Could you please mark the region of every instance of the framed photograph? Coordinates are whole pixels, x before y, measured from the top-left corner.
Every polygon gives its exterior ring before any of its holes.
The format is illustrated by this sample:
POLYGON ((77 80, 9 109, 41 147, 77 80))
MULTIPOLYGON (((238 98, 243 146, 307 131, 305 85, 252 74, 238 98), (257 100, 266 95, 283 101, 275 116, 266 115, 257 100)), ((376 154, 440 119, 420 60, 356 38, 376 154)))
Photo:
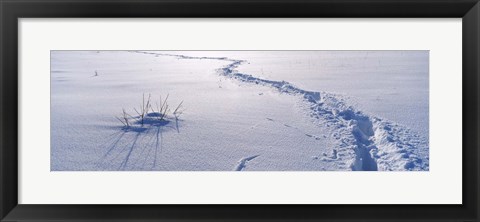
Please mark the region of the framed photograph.
POLYGON ((1 23, 0 198, 0 221, 262 221, 479 221, 478 95, 480 6, 476 0, 353 1, 331 0, 296 1, 286 0, 260 1, 166 1, 162 0, 134 1, 47 0, 29 1, 2 0, 0 4, 1 23))

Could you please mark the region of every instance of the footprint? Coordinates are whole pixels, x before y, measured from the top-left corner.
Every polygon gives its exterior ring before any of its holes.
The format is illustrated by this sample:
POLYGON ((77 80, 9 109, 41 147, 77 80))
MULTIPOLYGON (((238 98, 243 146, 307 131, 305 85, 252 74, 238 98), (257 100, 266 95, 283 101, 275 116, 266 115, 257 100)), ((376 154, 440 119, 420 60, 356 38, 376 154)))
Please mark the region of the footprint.
POLYGON ((255 156, 251 156, 243 158, 239 160, 237 165, 234 170, 237 171, 241 171, 246 167, 246 163, 254 159, 260 155, 253 155, 255 156))
POLYGON ((337 159, 338 158, 337 154, 337 150, 335 149, 332 150, 332 154, 331 158, 333 159, 337 159))

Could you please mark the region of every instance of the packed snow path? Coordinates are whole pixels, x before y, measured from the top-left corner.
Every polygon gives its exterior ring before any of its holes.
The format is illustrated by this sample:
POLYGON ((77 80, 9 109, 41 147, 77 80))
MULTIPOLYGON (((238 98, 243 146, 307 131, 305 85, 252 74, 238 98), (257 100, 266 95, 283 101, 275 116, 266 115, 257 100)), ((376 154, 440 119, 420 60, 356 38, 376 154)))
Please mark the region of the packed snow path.
MULTIPOLYGON (((226 61, 228 65, 218 69, 219 75, 245 83, 254 84, 271 88, 281 93, 299 97, 302 101, 312 120, 321 126, 334 127, 336 132, 333 136, 339 141, 338 151, 349 149, 354 151, 355 157, 351 164, 351 169, 356 171, 423 170, 429 170, 428 141, 406 127, 380 118, 367 115, 346 104, 342 98, 331 93, 310 91, 301 89, 286 81, 278 81, 259 78, 251 75, 238 72, 237 67, 248 61, 231 59, 226 57, 201 57, 150 52, 132 51, 136 53, 150 54, 157 56, 172 56, 181 59, 206 59, 226 61)), ((240 171, 244 168, 247 161, 253 160, 256 156, 241 159, 235 169, 240 171)), ((337 149, 332 157, 336 158, 337 149)))

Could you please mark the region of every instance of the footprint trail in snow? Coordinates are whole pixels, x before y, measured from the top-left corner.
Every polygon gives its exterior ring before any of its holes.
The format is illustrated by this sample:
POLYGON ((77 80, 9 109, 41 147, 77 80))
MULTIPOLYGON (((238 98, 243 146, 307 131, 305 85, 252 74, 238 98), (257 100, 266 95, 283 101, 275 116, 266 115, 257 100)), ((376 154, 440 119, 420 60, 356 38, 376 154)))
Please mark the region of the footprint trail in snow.
MULTIPOLYGON (((237 68, 248 61, 232 59, 225 57, 201 57, 150 52, 134 51, 138 53, 150 54, 157 56, 170 56, 182 59, 206 59, 226 61, 228 65, 218 69, 218 74, 236 81, 268 87, 280 93, 298 97, 301 101, 302 105, 314 122, 323 127, 328 126, 334 130, 333 137, 339 141, 335 151, 335 158, 342 153, 354 153, 353 157, 349 161, 350 168, 355 171, 390 171, 413 170, 420 171, 429 170, 428 144, 427 139, 420 136, 408 128, 393 122, 365 114, 346 103, 341 97, 331 93, 311 91, 299 88, 286 81, 279 81, 259 78, 252 75, 238 72, 237 68)), ((247 162, 258 156, 251 156, 240 160, 234 170, 242 170, 247 162)))

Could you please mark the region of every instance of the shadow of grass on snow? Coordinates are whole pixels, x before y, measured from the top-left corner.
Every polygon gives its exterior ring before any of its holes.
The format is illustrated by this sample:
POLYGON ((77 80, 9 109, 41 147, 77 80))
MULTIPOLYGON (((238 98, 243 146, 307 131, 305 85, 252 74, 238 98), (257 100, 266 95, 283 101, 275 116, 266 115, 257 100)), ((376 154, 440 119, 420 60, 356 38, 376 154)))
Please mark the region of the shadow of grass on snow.
POLYGON ((140 170, 152 170, 157 166, 160 152, 162 152, 164 139, 163 132, 173 131, 180 132, 180 126, 183 121, 177 118, 169 118, 167 117, 162 119, 158 118, 161 114, 153 112, 145 115, 143 121, 137 116, 131 118, 131 124, 127 126, 116 127, 118 131, 114 134, 112 138, 108 140, 105 153, 100 159, 97 165, 98 170, 113 170, 117 171, 128 170, 136 171, 140 170))

